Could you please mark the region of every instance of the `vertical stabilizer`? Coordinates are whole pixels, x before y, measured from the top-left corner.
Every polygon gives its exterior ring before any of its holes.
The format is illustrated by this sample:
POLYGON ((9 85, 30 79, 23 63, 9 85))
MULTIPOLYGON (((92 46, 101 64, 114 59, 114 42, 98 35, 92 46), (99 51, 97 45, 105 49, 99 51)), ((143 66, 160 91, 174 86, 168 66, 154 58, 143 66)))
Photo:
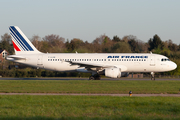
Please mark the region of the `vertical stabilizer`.
POLYGON ((38 54, 42 53, 38 51, 30 41, 19 28, 20 27, 15 26, 11 26, 9 27, 11 38, 12 36, 12 42, 14 47, 15 53, 16 55, 25 54, 38 54))

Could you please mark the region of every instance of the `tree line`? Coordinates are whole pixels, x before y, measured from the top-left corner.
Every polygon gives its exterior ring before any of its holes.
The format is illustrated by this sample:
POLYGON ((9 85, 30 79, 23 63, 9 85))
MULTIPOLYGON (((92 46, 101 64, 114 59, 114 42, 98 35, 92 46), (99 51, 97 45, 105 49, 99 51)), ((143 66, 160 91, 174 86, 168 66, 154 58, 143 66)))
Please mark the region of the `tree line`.
MULTIPOLYGON (((179 67, 180 64, 179 59, 180 61, 180 44, 178 45, 176 44, 171 40, 162 41, 160 37, 157 34, 148 40, 148 42, 144 42, 140 40, 135 36, 131 35, 125 36, 121 38, 116 35, 112 39, 106 35, 101 35, 95 39, 90 43, 91 42, 80 40, 82 39, 75 38, 71 40, 65 40, 65 38, 59 36, 59 35, 52 34, 46 36, 42 38, 37 35, 32 36, 31 41, 38 50, 45 53, 76 53, 74 52, 83 53, 147 53, 151 52, 164 55, 168 57, 172 60, 177 63, 179 67)), ((1 63, 0 71, 0 75, 7 76, 11 76, 9 75, 10 73, 12 77, 21 77, 31 75, 28 77, 41 76, 45 76, 43 77, 50 76, 59 76, 57 77, 64 76, 78 76, 83 73, 78 73, 74 74, 70 73, 61 73, 43 70, 33 70, 33 68, 29 69, 30 68, 19 70, 18 69, 9 67, 17 64, 7 61, 3 62, 5 63, 1 63), (14 69, 16 70, 11 70, 12 73, 8 72, 9 69, 14 69), (40 72, 37 71, 42 71, 40 72)), ((5 34, 1 36, 0 45, 0 50, 6 49, 5 50, 10 54, 14 54, 14 51, 10 35, 6 33, 5 34)), ((159 73, 159 74, 174 75, 180 75, 180 68, 178 67, 177 68, 177 69, 173 71, 163 73, 159 73)), ((84 73, 83 76, 87 76, 84 73)))

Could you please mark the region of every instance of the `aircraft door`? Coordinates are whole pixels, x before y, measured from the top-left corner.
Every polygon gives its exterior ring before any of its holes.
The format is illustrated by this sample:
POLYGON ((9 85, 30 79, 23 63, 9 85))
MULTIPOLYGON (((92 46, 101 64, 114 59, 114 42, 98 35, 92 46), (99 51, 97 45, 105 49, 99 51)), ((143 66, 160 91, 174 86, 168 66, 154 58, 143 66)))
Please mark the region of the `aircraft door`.
POLYGON ((150 66, 155 66, 155 56, 151 56, 150 59, 150 66))
POLYGON ((43 66, 43 62, 42 59, 43 61, 43 56, 41 55, 38 56, 37 65, 39 66, 43 66))

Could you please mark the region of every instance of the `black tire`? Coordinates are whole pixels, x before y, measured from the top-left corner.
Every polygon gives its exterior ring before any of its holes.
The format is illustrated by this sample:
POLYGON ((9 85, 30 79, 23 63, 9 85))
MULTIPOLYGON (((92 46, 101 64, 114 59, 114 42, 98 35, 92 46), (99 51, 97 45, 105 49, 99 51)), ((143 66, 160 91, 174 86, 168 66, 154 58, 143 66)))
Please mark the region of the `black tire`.
POLYGON ((91 77, 90 75, 89 80, 94 80, 95 79, 92 75, 91 77))

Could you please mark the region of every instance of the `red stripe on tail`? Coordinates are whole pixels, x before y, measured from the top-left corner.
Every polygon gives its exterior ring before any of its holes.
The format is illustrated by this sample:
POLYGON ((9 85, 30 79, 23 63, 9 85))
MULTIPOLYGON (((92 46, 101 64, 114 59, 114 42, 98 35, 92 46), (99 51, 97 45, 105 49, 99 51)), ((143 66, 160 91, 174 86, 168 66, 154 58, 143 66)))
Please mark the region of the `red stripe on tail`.
POLYGON ((13 44, 13 45, 16 51, 21 51, 13 41, 12 40, 13 44))

